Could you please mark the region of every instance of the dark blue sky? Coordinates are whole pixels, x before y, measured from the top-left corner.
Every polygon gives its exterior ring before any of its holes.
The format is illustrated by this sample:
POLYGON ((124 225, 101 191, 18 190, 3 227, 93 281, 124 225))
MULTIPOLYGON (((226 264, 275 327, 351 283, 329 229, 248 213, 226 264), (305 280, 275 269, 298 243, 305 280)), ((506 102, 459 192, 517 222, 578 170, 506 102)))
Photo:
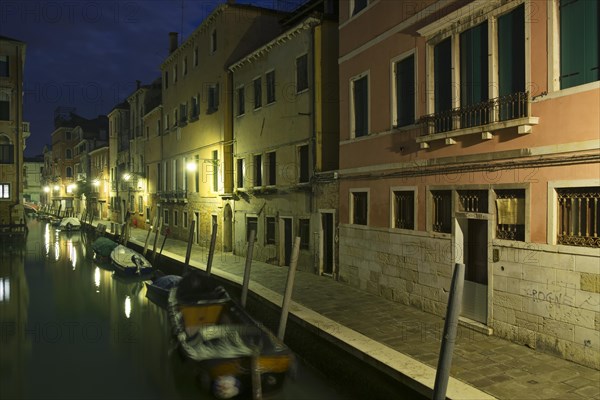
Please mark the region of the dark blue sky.
MULTIPOLYGON (((114 105, 123 100, 134 90, 137 79, 147 84, 160 75, 160 65, 168 53, 168 32, 176 31, 185 39, 214 8, 225 0, 95 0, 38 1, 32 0, 0 0, 0 35, 20 40, 27 43, 24 86, 25 96, 24 101, 25 121, 30 121, 32 134, 27 142, 26 157, 41 153, 44 145, 50 143, 54 109, 59 106, 76 107, 78 114, 89 118, 108 113, 114 105)), ((288 10, 303 2, 302 0, 237 0, 237 2, 288 10)))

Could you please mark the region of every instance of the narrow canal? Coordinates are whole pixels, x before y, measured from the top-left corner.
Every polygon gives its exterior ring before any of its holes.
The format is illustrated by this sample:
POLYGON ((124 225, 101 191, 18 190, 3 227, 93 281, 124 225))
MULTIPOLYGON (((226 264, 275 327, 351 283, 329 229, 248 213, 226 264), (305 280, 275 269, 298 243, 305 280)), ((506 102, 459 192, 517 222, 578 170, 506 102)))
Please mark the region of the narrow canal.
MULTIPOLYGON (((101 399, 116 398, 139 399, 207 399, 211 398, 199 385, 189 371, 172 341, 166 311, 147 300, 143 283, 124 282, 114 278, 109 268, 95 263, 86 234, 61 232, 43 222, 32 219, 29 223, 30 232, 25 243, 12 243, 4 242, 0 244, 0 399, 101 399)), ((276 395, 276 399, 352 399, 353 395, 342 390, 305 364, 300 362, 296 380, 289 380, 282 391, 276 395)))

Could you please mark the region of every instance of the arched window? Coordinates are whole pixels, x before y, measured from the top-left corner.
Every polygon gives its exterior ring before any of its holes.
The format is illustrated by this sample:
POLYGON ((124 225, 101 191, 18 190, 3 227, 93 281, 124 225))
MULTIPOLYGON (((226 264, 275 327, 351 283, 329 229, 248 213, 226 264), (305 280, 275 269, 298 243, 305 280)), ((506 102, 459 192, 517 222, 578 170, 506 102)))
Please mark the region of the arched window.
POLYGON ((66 177, 70 178, 74 177, 73 176, 72 168, 70 167, 66 167, 66 177))
POLYGON ((0 134, 0 164, 10 164, 14 163, 14 146, 11 142, 9 137, 5 134, 0 134))

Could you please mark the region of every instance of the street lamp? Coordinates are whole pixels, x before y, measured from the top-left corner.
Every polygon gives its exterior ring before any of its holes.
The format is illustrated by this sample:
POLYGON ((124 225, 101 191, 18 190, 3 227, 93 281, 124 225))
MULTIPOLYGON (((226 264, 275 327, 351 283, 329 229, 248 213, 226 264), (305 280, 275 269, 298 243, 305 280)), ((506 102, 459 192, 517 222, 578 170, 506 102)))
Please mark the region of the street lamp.
POLYGON ((50 191, 50 187, 46 186, 43 188, 43 189, 45 193, 49 193, 50 191))
POLYGON ((95 179, 93 182, 93 184, 95 187, 99 187, 100 186, 100 182, 99 179, 95 179))
POLYGON ((54 185, 53 189, 56 191, 57 191, 61 188, 57 185, 54 185))
POLYGON ((197 163, 193 161, 191 161, 186 164, 186 169, 191 172, 193 172, 197 170, 197 163))
POLYGON ((132 176, 128 173, 124 173, 126 174, 123 174, 123 178, 125 181, 129 181, 131 177, 132 176))

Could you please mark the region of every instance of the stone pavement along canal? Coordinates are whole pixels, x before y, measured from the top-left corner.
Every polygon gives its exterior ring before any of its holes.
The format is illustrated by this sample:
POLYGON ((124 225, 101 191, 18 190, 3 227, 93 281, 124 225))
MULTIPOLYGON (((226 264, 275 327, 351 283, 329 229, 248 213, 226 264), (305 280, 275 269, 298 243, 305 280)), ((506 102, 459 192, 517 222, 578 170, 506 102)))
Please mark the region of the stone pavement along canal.
MULTIPOLYGON (((433 389, 433 387, 443 328, 443 318, 358 290, 329 278, 297 270, 291 313, 353 347, 355 352, 367 354, 374 359, 397 370, 403 375, 433 389)), ((452 363, 448 399, 482 399, 486 398, 511 399, 600 399, 600 371, 573 363, 494 336, 488 336, 460 326, 452 363)), ((254 260, 252 266, 250 290, 280 306, 287 278, 287 269, 254 260)), ((217 252, 214 257, 212 271, 216 275, 240 284, 243 276, 245 258, 228 253, 217 252)), ((162 255, 183 261, 186 250, 186 242, 168 239, 162 255)), ((193 245, 191 265, 205 269, 208 250, 193 245)), ((142 247, 147 235, 147 230, 132 229, 131 240, 142 247)), ((153 243, 153 233, 148 243, 153 243)))

